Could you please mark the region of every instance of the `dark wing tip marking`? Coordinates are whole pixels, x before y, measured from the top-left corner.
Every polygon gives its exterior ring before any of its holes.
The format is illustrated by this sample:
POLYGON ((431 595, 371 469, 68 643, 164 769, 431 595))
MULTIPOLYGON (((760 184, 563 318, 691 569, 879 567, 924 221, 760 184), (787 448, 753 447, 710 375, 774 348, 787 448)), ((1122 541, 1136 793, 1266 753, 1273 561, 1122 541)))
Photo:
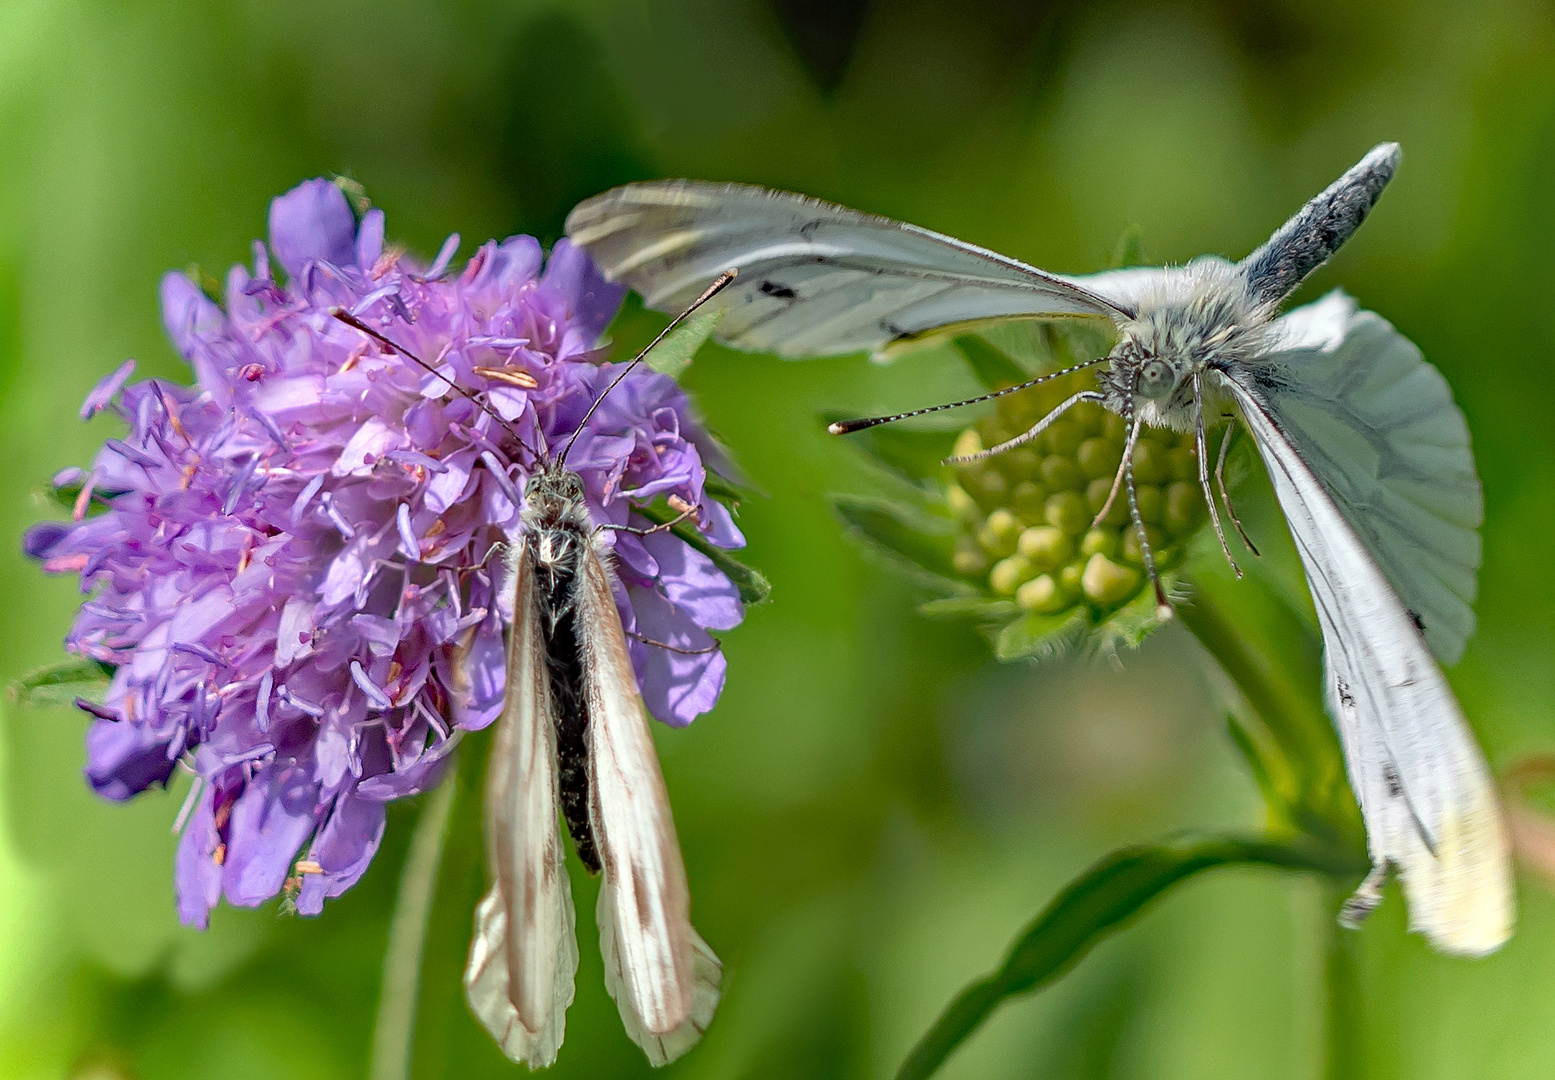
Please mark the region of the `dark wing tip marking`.
POLYGON ((759 286, 759 293, 783 301, 794 301, 798 299, 798 293, 792 287, 769 280, 763 280, 759 286))

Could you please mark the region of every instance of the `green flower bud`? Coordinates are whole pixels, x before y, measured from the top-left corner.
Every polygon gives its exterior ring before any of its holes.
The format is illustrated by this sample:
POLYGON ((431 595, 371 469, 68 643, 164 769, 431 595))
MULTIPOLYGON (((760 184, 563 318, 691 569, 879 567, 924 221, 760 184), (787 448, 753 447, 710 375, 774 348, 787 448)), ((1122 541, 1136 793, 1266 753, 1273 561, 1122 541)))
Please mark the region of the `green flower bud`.
MULTIPOLYGON (((1104 506, 1111 491, 1112 478, 1098 478, 1088 485, 1086 495, 1087 504, 1093 516, 1104 506)), ((1122 525, 1129 520, 1126 497, 1120 489, 1119 497, 1114 500, 1101 524, 1115 528, 1122 525)))
POLYGON ((1164 448, 1154 440, 1141 437, 1136 444, 1133 459, 1133 471, 1137 484, 1158 484, 1167 478, 1167 464, 1164 448))
POLYGON ((1137 505, 1141 520, 1149 524, 1159 523, 1162 516, 1164 498, 1162 488, 1152 485, 1138 485, 1136 489, 1136 495, 1137 505))
POLYGON ((957 538, 952 559, 953 568, 959 573, 969 576, 979 575, 989 567, 987 557, 981 545, 972 536, 962 536, 957 538))
POLYGON ((1040 571, 1048 571, 1056 568, 1073 555, 1074 548, 1070 538, 1061 530, 1050 525, 1026 528, 1020 535, 1017 550, 1030 561, 1034 568, 1040 571))
POLYGON ((1067 416, 1054 422, 1044 433, 1042 437, 1047 448, 1054 454, 1071 455, 1084 439, 1086 433, 1067 416))
POLYGON ((1013 555, 996 563, 989 573, 989 585, 996 594, 1009 596, 1014 594, 1022 583, 1030 577, 1033 571, 1028 560, 1021 555, 1013 555))
POLYGON ((1041 466, 1042 478, 1050 490, 1077 490, 1083 485, 1084 479, 1073 458, 1058 454, 1053 454, 1044 459, 1041 466))
POLYGON ((1090 402, 1082 402, 1072 407, 1069 417, 1084 432, 1088 435, 1100 435, 1104 428, 1107 411, 1098 404, 1090 402))
POLYGON ((1050 496, 1045 506, 1045 517, 1048 524, 1072 536, 1078 536, 1084 532, 1091 522, 1092 514, 1084 497, 1073 491, 1063 491, 1050 496))
MULTIPOLYGON (((961 457, 977 453, 984 449, 983 441, 978 430, 974 428, 968 428, 960 433, 954 443, 952 449, 951 456, 961 457)), ((965 469, 970 466, 960 466, 965 469)))
POLYGON ((1197 462, 1195 452, 1187 447, 1179 446, 1168 451, 1166 456, 1168 477, 1175 481, 1193 481, 1197 479, 1197 462))
POLYGON ((1083 561, 1067 565, 1060 571, 1057 579, 1060 587, 1071 600, 1080 596, 1082 591, 1083 561))
POLYGON ((1082 575, 1081 582, 1085 596, 1093 602, 1100 604, 1115 604, 1127 599, 1139 588, 1142 582, 1142 574, 1135 568, 1119 565, 1100 553, 1089 558, 1082 575))
POLYGON ((1109 558, 1116 558, 1120 542, 1116 531, 1102 528, 1094 528, 1087 531, 1081 541, 1079 548, 1081 554, 1087 557, 1097 554, 1105 555, 1109 558))
POLYGON ((1039 474, 1041 459, 1035 451, 1024 447, 996 456, 991 459, 1006 477, 1017 483, 1033 479, 1039 474))
POLYGON ((969 472, 965 477, 963 483, 981 507, 990 511, 1001 505, 1008 495, 1009 485, 1005 477, 995 469, 988 467, 980 467, 975 471, 969 472))
POLYGON ((1008 556, 1014 553, 1021 527, 1019 520, 1010 510, 1001 507, 992 511, 977 536, 978 541, 989 554, 998 557, 1008 556))
POLYGON ((1077 461, 1083 475, 1088 479, 1106 478, 1110 482, 1121 462, 1122 444, 1107 439, 1094 437, 1085 440, 1078 448, 1077 461))
POLYGON ((1105 412, 1102 430, 1102 437, 1122 445, 1126 442, 1128 431, 1127 425, 1121 416, 1111 412, 1105 412))
POLYGON ((981 516, 981 512, 972 498, 959 484, 951 483, 947 485, 945 497, 946 504, 951 514, 963 520, 975 523, 981 516))
MULTIPOLYGON (((1121 540, 1121 554, 1124 561, 1135 566, 1143 566, 1143 558, 1137 529, 1130 527, 1124 530, 1121 540)), ((1146 534, 1158 565, 1163 561, 1163 553, 1166 546, 1166 535, 1155 525, 1146 525, 1146 534)))
POLYGON ((1012 493, 1012 504, 1017 514, 1024 523, 1035 524, 1045 521, 1045 506, 1049 491, 1042 485, 1032 481, 1024 481, 1017 485, 1012 493))
POLYGON ((1051 614, 1057 612, 1070 605, 1070 600, 1065 596, 1058 583, 1049 575, 1043 574, 1021 585, 1016 592, 1016 602, 1022 609, 1040 614, 1051 614))
POLYGON ((1183 535, 1198 525, 1202 519, 1204 508, 1199 488, 1196 484, 1178 480, 1166 488, 1162 523, 1169 534, 1175 537, 1183 535))

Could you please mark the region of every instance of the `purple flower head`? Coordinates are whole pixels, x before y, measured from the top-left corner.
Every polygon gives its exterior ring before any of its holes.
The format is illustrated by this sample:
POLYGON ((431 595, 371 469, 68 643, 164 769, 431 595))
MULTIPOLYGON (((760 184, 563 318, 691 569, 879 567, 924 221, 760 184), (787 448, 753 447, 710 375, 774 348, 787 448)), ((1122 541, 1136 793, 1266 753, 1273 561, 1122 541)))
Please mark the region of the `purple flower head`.
MULTIPOLYGON (((621 367, 601 362, 597 342, 622 296, 564 239, 546 261, 532 237, 486 243, 461 269, 451 263, 456 236, 428 268, 384 243, 382 212, 368 211, 359 225, 336 185, 315 179, 273 201, 268 249, 256 244, 255 269, 232 268, 219 306, 180 273, 165 276, 160 294, 167 331, 196 374, 192 388, 151 380, 130 384, 127 364, 93 388, 82 415, 114 409, 129 432, 107 442, 90 469, 62 471, 55 483, 77 489, 73 521, 35 525, 25 547, 50 572, 79 574, 86 596, 66 647, 117 669, 87 737, 87 780, 104 797, 122 800, 168 778, 181 761, 196 773, 175 868, 179 912, 184 922, 203 927, 218 899, 254 906, 289 888, 308 915, 360 878, 382 838, 385 802, 435 786, 461 733, 491 724, 502 706, 507 590, 495 548, 519 527, 519 501, 537 454, 559 452, 621 367), (331 315, 339 307, 432 366, 435 375, 331 315)), ((673 379, 637 368, 620 383, 579 433, 567 463, 580 474, 596 522, 649 525, 639 509, 661 499, 692 506, 706 545, 731 549, 744 543, 727 509, 704 493, 708 465, 721 460, 673 379)), ((744 616, 738 590, 707 554, 672 533, 612 533, 627 631, 684 650, 701 649, 744 616)), ((633 638, 630 646, 648 709, 667 724, 683 726, 716 703, 726 672, 721 652, 674 652, 633 638)))

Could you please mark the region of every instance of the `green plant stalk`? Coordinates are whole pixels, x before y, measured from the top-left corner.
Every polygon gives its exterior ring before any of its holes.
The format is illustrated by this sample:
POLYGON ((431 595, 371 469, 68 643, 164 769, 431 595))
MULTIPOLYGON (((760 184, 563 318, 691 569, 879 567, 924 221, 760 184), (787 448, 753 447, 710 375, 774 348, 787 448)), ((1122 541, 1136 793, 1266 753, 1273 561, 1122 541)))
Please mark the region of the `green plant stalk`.
POLYGON ((1326 988, 1323 1080, 1353 1080, 1363 1074, 1364 1054, 1359 976, 1357 960, 1358 934, 1340 925, 1336 914, 1350 890, 1330 882, 1321 895, 1322 912, 1327 922, 1325 937, 1324 982, 1326 988))
POLYGON ((1207 869, 1231 865, 1262 865, 1342 877, 1357 871, 1357 861, 1349 851, 1304 839, 1274 841, 1260 837, 1212 836, 1123 849, 1111 854, 1066 886, 1018 939, 998 971, 964 990, 911 1052, 898 1073, 897 1080, 924 1080, 1007 999, 1037 990, 1067 973, 1104 937, 1135 919, 1150 903, 1182 881, 1207 869))
POLYGON ((449 768, 445 780, 429 795, 411 838, 390 927, 370 1060, 369 1080, 408 1080, 413 1045, 423 953, 456 787, 456 770, 449 768))

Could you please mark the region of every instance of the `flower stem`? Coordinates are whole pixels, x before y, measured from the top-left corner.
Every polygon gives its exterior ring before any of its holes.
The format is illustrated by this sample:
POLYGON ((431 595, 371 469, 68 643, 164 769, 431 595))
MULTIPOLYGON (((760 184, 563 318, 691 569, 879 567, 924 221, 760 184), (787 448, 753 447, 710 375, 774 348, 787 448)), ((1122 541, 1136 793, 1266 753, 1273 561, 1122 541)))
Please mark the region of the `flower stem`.
POLYGON ((1336 912, 1349 893, 1340 883, 1330 883, 1321 896, 1322 912, 1327 921, 1324 973, 1326 991, 1325 1024, 1324 1080, 1350 1080, 1361 1075, 1363 1066, 1362 1005, 1356 952, 1358 934, 1339 925, 1336 912))
POLYGON ((422 962, 426 936, 456 784, 456 771, 450 768, 444 781, 430 794, 411 838, 390 927, 383 971, 379 1007, 372 1043, 369 1074, 370 1080, 408 1080, 410 1066, 422 962))

